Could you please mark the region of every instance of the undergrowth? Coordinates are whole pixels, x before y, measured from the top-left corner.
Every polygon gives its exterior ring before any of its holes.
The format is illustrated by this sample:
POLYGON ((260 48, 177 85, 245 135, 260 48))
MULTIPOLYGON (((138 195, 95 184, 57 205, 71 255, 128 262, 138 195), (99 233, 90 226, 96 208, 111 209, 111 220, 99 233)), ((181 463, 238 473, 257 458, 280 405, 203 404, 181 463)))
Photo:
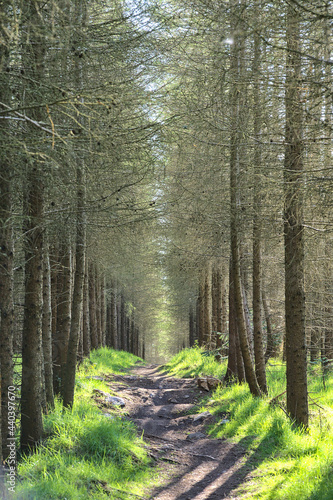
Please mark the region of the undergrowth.
POLYGON ((20 459, 18 466, 18 481, 14 498, 18 500, 53 499, 81 500, 88 499, 130 499, 137 498, 151 479, 149 462, 142 438, 137 437, 134 424, 125 420, 119 410, 107 409, 108 415, 102 414, 92 397, 94 387, 110 392, 110 388, 103 381, 93 378, 109 373, 124 373, 124 370, 134 365, 140 359, 130 354, 105 348, 101 348, 91 354, 90 358, 84 362, 79 371, 76 383, 75 402, 72 410, 63 411, 61 402, 57 399, 55 410, 44 418, 44 426, 47 437, 37 451, 31 455, 20 459))
MULTIPOLYGON (((246 474, 246 480, 237 491, 237 498, 267 500, 333 500, 333 375, 327 376, 324 384, 321 376, 320 367, 310 366, 309 375, 310 429, 306 432, 295 428, 285 412, 285 389, 286 381, 284 364, 278 360, 270 361, 267 366, 267 374, 269 393, 267 397, 255 398, 251 395, 246 384, 235 384, 228 387, 222 386, 208 396, 197 412, 209 411, 216 416, 216 423, 209 428, 210 436, 218 438, 226 437, 243 446, 246 451, 246 459, 240 470, 246 474), (272 399, 279 395, 276 404, 272 404, 272 399)), ((217 363, 214 356, 203 355, 203 351, 198 348, 181 350, 164 368, 174 375, 184 377, 204 375, 212 375, 222 379, 226 370, 226 363, 217 363)))

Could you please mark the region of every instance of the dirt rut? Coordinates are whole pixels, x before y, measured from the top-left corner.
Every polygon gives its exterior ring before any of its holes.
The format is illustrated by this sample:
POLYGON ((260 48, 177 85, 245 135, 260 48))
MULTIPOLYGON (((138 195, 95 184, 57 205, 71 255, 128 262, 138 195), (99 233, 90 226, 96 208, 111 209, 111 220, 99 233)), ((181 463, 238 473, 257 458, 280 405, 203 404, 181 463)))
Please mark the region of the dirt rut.
MULTIPOLYGON (((245 452, 243 448, 224 439, 213 439, 207 436, 205 429, 215 417, 206 414, 198 418, 196 413, 188 414, 205 395, 196 385, 194 379, 177 379, 160 372, 157 365, 137 366, 124 376, 112 375, 109 381, 111 389, 125 400, 127 417, 136 424, 139 432, 143 432, 148 452, 153 459, 160 486, 148 491, 144 498, 148 500, 219 500, 224 499, 233 500, 242 498, 242 494, 234 492, 243 482, 249 472, 246 462, 245 452)), ((222 420, 224 416, 220 415, 218 419, 222 420)))

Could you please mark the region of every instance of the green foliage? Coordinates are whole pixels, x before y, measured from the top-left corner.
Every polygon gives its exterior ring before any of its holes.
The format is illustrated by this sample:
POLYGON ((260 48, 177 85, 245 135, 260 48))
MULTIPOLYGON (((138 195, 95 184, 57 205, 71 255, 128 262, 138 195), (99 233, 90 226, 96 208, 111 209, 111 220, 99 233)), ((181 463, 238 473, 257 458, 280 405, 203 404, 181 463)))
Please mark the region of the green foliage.
POLYGON ((137 437, 134 425, 124 420, 116 409, 111 416, 106 416, 101 413, 91 398, 93 388, 102 387, 110 392, 110 388, 101 381, 87 377, 97 376, 104 372, 122 373, 140 359, 130 354, 102 348, 93 352, 89 360, 86 360, 80 370, 76 388, 75 404, 72 410, 63 410, 61 403, 58 399, 54 411, 45 417, 45 431, 48 437, 35 453, 21 459, 18 468, 19 481, 17 485, 15 499, 19 500, 46 499, 63 499, 74 500, 116 498, 122 499, 133 498, 132 493, 140 495, 150 476, 148 459, 142 438, 137 437))
MULTIPOLYGON (((228 437, 248 449, 244 469, 252 471, 243 487, 237 490, 237 498, 250 498, 264 500, 332 500, 333 482, 333 442, 332 438, 333 418, 333 374, 326 378, 325 387, 322 382, 320 371, 310 368, 309 373, 310 419, 310 430, 306 432, 294 428, 285 411, 285 367, 282 361, 270 361, 267 370, 269 390, 269 397, 255 398, 250 394, 247 384, 237 384, 227 387, 222 386, 212 393, 209 400, 199 408, 199 412, 208 410, 216 416, 216 422, 209 429, 210 435, 217 438, 228 437), (273 397, 279 396, 275 405, 271 403, 273 397)), ((172 374, 180 376, 212 375, 222 378, 225 372, 225 365, 220 365, 214 360, 203 356, 199 348, 183 350, 165 366, 172 374)))
POLYGON ((195 377, 201 375, 211 375, 222 379, 225 373, 226 367, 225 363, 221 364, 215 361, 215 355, 208 356, 204 350, 199 347, 184 349, 177 354, 166 364, 164 366, 171 374, 177 377, 195 377))

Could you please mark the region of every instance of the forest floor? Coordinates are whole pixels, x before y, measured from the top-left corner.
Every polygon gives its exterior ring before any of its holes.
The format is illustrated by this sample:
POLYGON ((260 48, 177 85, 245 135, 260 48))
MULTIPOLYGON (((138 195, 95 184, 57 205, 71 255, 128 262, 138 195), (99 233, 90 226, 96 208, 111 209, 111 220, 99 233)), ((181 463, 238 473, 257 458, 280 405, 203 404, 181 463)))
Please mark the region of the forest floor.
MULTIPOLYGON (((139 432, 143 434, 148 453, 153 458, 153 467, 155 467, 158 486, 148 492, 144 498, 158 500, 219 500, 224 499, 233 500, 241 498, 235 490, 244 482, 251 469, 244 448, 225 439, 209 438, 205 430, 217 418, 208 413, 198 414, 198 407, 201 399, 207 397, 207 393, 198 388, 195 379, 174 378, 160 371, 158 365, 136 366, 125 375, 108 375, 110 388, 118 396, 126 401, 125 411, 128 419, 135 423, 139 432)), ((224 415, 219 415, 219 420, 223 419, 224 415)))

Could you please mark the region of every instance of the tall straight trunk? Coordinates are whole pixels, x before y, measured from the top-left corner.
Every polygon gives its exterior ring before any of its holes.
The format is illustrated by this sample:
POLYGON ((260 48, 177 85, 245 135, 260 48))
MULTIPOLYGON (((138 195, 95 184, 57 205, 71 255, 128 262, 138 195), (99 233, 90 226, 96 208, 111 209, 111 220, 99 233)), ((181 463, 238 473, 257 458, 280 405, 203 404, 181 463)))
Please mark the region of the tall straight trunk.
POLYGON ((106 323, 105 340, 105 344, 107 347, 111 347, 111 301, 106 301, 106 323))
POLYGON ((85 254, 86 228, 85 205, 85 169, 84 162, 81 158, 77 158, 77 211, 76 234, 76 262, 74 280, 74 285, 72 305, 71 324, 68 346, 65 373, 63 396, 63 403, 64 407, 73 407, 74 395, 77 356, 79 339, 83 298, 84 277, 85 269, 85 254))
POLYGON ((97 264, 95 267, 95 289, 96 313, 96 317, 97 337, 98 347, 102 347, 102 335, 101 314, 101 279, 99 270, 97 264))
POLYGON ((258 397, 261 393, 252 362, 248 338, 242 288, 240 253, 240 186, 239 188, 241 170, 240 165, 241 161, 244 161, 242 147, 244 123, 243 121, 246 104, 244 97, 245 89, 239 87, 239 83, 244 80, 245 37, 244 30, 241 21, 244 6, 242 1, 237 1, 233 2, 234 8, 232 24, 234 42, 231 49, 231 65, 230 72, 233 79, 230 94, 231 120, 230 159, 230 226, 231 248, 232 261, 231 274, 234 286, 235 307, 237 319, 239 338, 244 364, 246 379, 252 394, 258 397))
POLYGON ((218 322, 219 306, 219 274, 217 264, 213 262, 212 269, 212 291, 211 289, 212 297, 212 347, 215 348, 218 346, 218 328, 217 326, 218 322))
POLYGON ((1 156, 0 165, 0 255, 0 351, 1 395, 1 404, 0 409, 1 415, 0 436, 2 436, 2 441, 0 438, 0 456, 2 451, 2 455, 5 460, 9 454, 8 441, 9 436, 8 421, 8 388, 13 385, 13 327, 14 315, 13 292, 13 235, 11 219, 12 207, 11 179, 10 166, 7 159, 1 156))
POLYGON ((226 373, 224 378, 227 383, 237 380, 240 382, 245 382, 245 374, 243 358, 239 340, 238 325, 235 304, 235 295, 234 282, 232 278, 232 266, 230 258, 229 283, 229 339, 228 362, 226 373))
POLYGON ((106 312, 105 291, 106 286, 105 281, 105 277, 103 273, 101 276, 101 282, 100 284, 101 288, 100 292, 101 296, 101 328, 102 346, 106 346, 106 312))
POLYGON ((134 354, 137 356, 139 356, 139 338, 140 332, 139 334, 139 329, 136 325, 135 330, 135 337, 134 350, 134 354))
POLYGON ((44 372, 44 380, 46 404, 49 408, 54 409, 53 376, 52 347, 52 322, 51 299, 51 275, 50 264, 49 247, 47 237, 44 238, 43 263, 43 306, 42 329, 42 342, 43 350, 44 372))
MULTIPOLYGON (((332 246, 328 239, 325 242, 325 250, 326 258, 329 262, 328 266, 329 268, 326 279, 326 295, 329 299, 326 307, 327 311, 326 320, 326 327, 324 331, 323 354, 323 361, 322 365, 325 372, 333 368, 333 319, 332 296, 333 289, 332 284, 332 279, 333 275, 332 271, 331 262, 332 246)), ((331 168, 332 160, 332 103, 333 105, 332 93, 326 91, 324 104, 325 106, 325 113, 326 135, 328 136, 327 145, 325 148, 325 158, 324 163, 325 169, 329 170, 331 168)), ((324 31, 325 35, 324 50, 324 57, 326 61, 329 61, 331 57, 332 35, 331 24, 328 18, 324 19, 324 31)), ((332 71, 331 64, 326 64, 325 69, 325 85, 326 89, 332 88, 332 71)), ((328 3, 325 8, 327 15, 329 10, 328 3)))
POLYGON ((131 340, 130 351, 133 355, 135 352, 135 335, 136 325, 135 310, 134 307, 130 318, 130 338, 131 340))
POLYGON ((267 343, 265 355, 265 362, 267 362, 270 357, 276 357, 278 353, 278 340, 276 336, 273 331, 272 323, 271 318, 271 314, 269 306, 264 288, 263 287, 261 291, 262 295, 262 303, 265 316, 267 335, 267 343))
POLYGON ((121 297, 121 293, 117 298, 116 309, 117 307, 117 316, 116 314, 117 322, 117 342, 120 350, 122 350, 122 345, 121 326, 122 323, 121 318, 121 304, 122 300, 121 297))
POLYGON ((198 328, 198 336, 199 346, 203 346, 204 342, 205 320, 204 296, 205 295, 204 288, 204 273, 202 270, 201 274, 199 286, 198 305, 198 322, 197 320, 198 328))
MULTIPOLYGON (((41 406, 41 355, 42 333, 42 290, 43 268, 43 210, 44 182, 43 167, 40 158, 35 159, 35 155, 28 156, 26 167, 26 177, 24 195, 24 240, 25 262, 25 297, 22 339, 22 375, 21 398, 21 450, 25 451, 36 446, 41 439, 43 430, 41 406)), ((23 65, 27 70, 27 87, 25 91, 25 105, 40 102, 40 90, 45 74, 44 61, 46 49, 45 36, 45 26, 43 22, 43 14, 34 0, 26 0, 23 7, 23 13, 27 20, 26 30, 22 41, 24 45, 23 56, 23 65)), ((47 116, 44 107, 33 107, 30 111, 30 117, 37 122, 47 121, 47 116)), ((43 143, 44 139, 42 132, 39 132, 39 142, 43 143)), ((36 129, 32 131, 36 139, 36 129)))
POLYGON ((90 347, 91 349, 90 340, 90 331, 89 308, 89 294, 88 271, 88 259, 86 259, 85 268, 84 284, 83 295, 83 307, 82 330, 83 355, 83 356, 88 357, 90 353, 90 347))
POLYGON ((211 349, 212 347, 212 272, 211 263, 207 263, 204 270, 204 287, 203 304, 203 308, 204 322, 203 320, 204 327, 203 338, 203 342, 206 348, 211 349))
POLYGON ((0 456, 2 451, 3 458, 6 459, 9 453, 8 442, 8 412, 8 388, 13 385, 13 324, 14 316, 13 293, 13 239, 11 219, 11 195, 10 176, 9 169, 2 163, 0 167, 0 219, 1 223, 0 232, 0 339, 1 394, 1 424, 0 434, 2 437, 2 445, 0 439, 0 456))
POLYGON ((121 296, 121 349, 125 351, 127 351, 127 339, 126 320, 125 301, 123 294, 121 296))
POLYGON ((90 327, 91 349, 97 349, 98 347, 97 324, 96 311, 96 305, 95 282, 95 267, 93 263, 89 263, 89 273, 88 271, 89 278, 89 311, 90 327))
POLYGON ((189 346, 192 347, 194 346, 195 340, 195 326, 194 315, 193 304, 190 304, 189 313, 189 346))
POLYGON ((111 347, 115 349, 116 351, 118 348, 118 342, 117 315, 117 296, 116 285, 114 281, 113 280, 111 287, 111 347))
MULTIPOLYGON (((253 187, 254 191, 253 198, 253 298, 253 336, 254 346, 255 368, 257 380, 260 388, 262 392, 267 394, 267 386, 265 364, 262 319, 262 259, 261 255, 262 229, 261 225, 262 215, 262 191, 261 178, 262 156, 261 144, 262 122, 262 111, 260 85, 261 53, 262 49, 260 35, 256 30, 254 36, 254 47, 253 70, 255 80, 253 90, 254 116, 254 137, 255 141, 254 150, 254 165, 255 167, 253 187)), ((255 6, 255 15, 256 19, 260 19, 260 5, 255 6)))
POLYGON ((38 168, 30 165, 26 186, 25 201, 25 210, 26 218, 24 239, 25 251, 25 298, 22 340, 22 375, 21 398, 21 450, 26 451, 29 447, 33 448, 41 439, 43 430, 41 408, 41 355, 42 319, 42 285, 43 251, 42 229, 43 213, 43 184, 41 180, 41 173, 38 168))
POLYGON ((284 184, 285 196, 284 220, 285 264, 285 305, 286 341, 287 410, 291 418, 299 425, 307 427, 308 423, 307 361, 305 326, 304 258, 303 200, 303 150, 302 127, 303 116, 301 87, 302 83, 300 45, 300 14, 293 4, 288 4, 286 22, 287 55, 286 70, 286 91, 285 96, 286 114, 284 184))
POLYGON ((67 356, 68 343, 71 320, 71 287, 72 267, 71 246, 69 237, 67 234, 59 246, 59 272, 57 280, 58 292, 56 335, 53 342, 53 355, 54 371, 53 375, 54 383, 54 392, 61 395, 63 388, 63 384, 65 373, 65 367, 67 356))
MULTIPOLYGON (((0 424, 0 463, 9 456, 8 440, 8 402, 8 387, 13 386, 13 327, 14 315, 13 292, 13 243, 12 214, 12 168, 10 158, 10 150, 11 146, 4 141, 8 130, 8 120, 0 120, 0 132, 3 142, 1 146, 0 161, 0 373, 1 377, 0 424)), ((0 46, 0 72, 2 76, 0 88, 0 102, 10 104, 11 95, 9 75, 3 71, 9 61, 10 53, 10 31, 5 20, 10 8, 10 2, 4 0, 2 7, 3 21, 0 25, 0 37, 2 42, 0 46)))
POLYGON ((326 298, 324 310, 323 309, 324 317, 324 323, 323 348, 322 364, 324 372, 328 372, 333 366, 333 309, 331 299, 332 301, 332 280, 333 274, 331 268, 331 264, 330 260, 331 256, 331 246, 327 240, 325 243, 325 257, 328 262, 328 266, 325 266, 326 270, 325 293, 326 298))
POLYGON ((229 340, 228 359, 228 363, 226 373, 224 378, 227 383, 234 380, 238 378, 237 352, 236 351, 236 336, 238 336, 237 325, 235 314, 234 301, 234 296, 233 281, 234 280, 230 279, 229 284, 229 340))
MULTIPOLYGON (((222 343, 222 338, 226 337, 227 329, 227 318, 226 295, 226 284, 225 273, 221 263, 219 263, 216 268, 216 327, 217 331, 216 346, 217 348, 221 349, 222 343)), ((222 355, 222 351, 220 354, 222 355)))
MULTIPOLYGON (((58 286, 59 264, 59 259, 58 250, 53 244, 50 250, 50 260, 51 282, 51 306, 52 320, 51 324, 52 328, 52 352, 53 366, 55 362, 54 344, 56 343, 57 325, 57 314, 58 292, 58 286)), ((54 377, 54 368, 53 370, 53 379, 54 377)))

